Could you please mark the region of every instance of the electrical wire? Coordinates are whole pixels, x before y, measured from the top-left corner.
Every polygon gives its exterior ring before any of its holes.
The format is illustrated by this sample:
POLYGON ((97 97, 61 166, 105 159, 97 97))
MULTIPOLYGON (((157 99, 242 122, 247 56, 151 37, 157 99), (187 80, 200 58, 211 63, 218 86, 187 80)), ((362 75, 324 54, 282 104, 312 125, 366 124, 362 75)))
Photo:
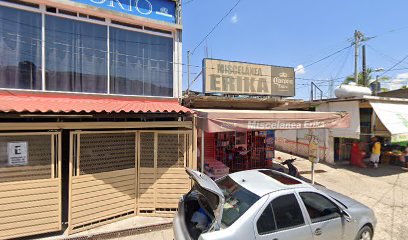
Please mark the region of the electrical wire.
POLYGON ((383 72, 383 73, 378 76, 380 77, 384 76, 384 75, 392 70, 403 62, 407 59, 408 59, 408 55, 407 55, 391 67, 383 72))
MULTIPOLYGON (((398 61, 398 60, 388 55, 381 52, 377 49, 376 49, 369 44, 366 44, 367 47, 371 50, 377 54, 382 56, 383 58, 387 60, 393 64, 397 63, 398 61)), ((408 65, 403 65, 406 66, 408 65)))
POLYGON ((196 0, 191 0, 183 2, 182 1, 182 6, 185 6, 195 1, 196 0))
MULTIPOLYGON (((306 68, 314 65, 331 57, 347 49, 352 47, 355 44, 352 44, 348 46, 339 50, 338 50, 335 52, 316 61, 310 64, 304 66, 303 69, 307 69, 306 68)), ((298 72, 300 70, 299 68, 298 72)))
POLYGON ((234 5, 232 8, 230 8, 227 12, 221 19, 211 30, 196 46, 190 54, 193 55, 197 49, 197 48, 201 46, 201 45, 215 30, 225 19, 225 18, 229 16, 229 15, 239 4, 242 0, 238 0, 234 5))

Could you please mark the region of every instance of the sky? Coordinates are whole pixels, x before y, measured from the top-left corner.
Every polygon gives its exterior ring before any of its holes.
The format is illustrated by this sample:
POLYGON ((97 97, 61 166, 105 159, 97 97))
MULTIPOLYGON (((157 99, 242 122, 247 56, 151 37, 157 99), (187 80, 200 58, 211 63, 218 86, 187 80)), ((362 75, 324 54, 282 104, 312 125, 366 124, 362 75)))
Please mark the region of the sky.
MULTIPOLYGON (((325 60, 306 68, 302 68, 339 50, 351 45, 355 29, 362 32, 370 39, 366 41, 367 63, 368 67, 375 69, 381 68, 388 70, 408 55, 408 24, 406 12, 408 8, 408 1, 403 0, 249 0, 242 0, 239 4, 194 53, 191 57, 191 80, 193 80, 201 70, 202 61, 208 53, 207 57, 228 60, 293 67, 297 69, 296 76, 296 99, 309 99, 311 81, 315 83, 322 89, 324 97, 331 97, 329 78, 333 80, 334 88, 342 82, 344 77, 353 73, 354 69, 354 48, 349 48, 325 60)), ((184 0, 183 13, 183 63, 187 63, 187 50, 192 51, 238 0, 184 0)), ((391 79, 381 84, 384 88, 395 89, 408 84, 408 59, 387 72, 380 72, 373 75, 387 76, 391 79)), ((192 85, 191 90, 202 91, 202 82, 200 76, 192 85)), ((183 65, 183 89, 187 89, 187 67, 183 65)), ((358 65, 361 70, 361 54, 358 65)))

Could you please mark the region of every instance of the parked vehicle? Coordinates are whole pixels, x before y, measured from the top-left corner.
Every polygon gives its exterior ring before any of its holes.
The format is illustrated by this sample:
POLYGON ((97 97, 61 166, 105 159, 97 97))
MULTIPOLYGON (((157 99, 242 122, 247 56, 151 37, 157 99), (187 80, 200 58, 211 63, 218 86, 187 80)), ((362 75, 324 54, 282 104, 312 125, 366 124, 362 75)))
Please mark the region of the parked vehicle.
MULTIPOLYGON (((293 177, 299 178, 300 176, 298 169, 293 165, 293 162, 296 161, 296 158, 290 158, 279 164, 279 165, 284 166, 286 165, 288 168, 288 172, 286 173, 293 177)), ((282 167, 276 168, 275 166, 275 170, 277 170, 281 172, 285 173, 285 169, 282 167)))
POLYGON ((253 239, 260 240, 267 239, 276 240, 352 240, 357 239, 368 240, 372 239, 376 223, 376 219, 372 210, 360 203, 350 198, 324 188, 317 188, 291 176, 280 172, 268 169, 243 171, 227 175, 215 182, 204 174, 187 168, 187 172, 195 182, 193 189, 180 199, 178 212, 175 217, 173 224, 175 240, 202 240, 229 239, 234 240, 241 239, 248 240, 253 239))

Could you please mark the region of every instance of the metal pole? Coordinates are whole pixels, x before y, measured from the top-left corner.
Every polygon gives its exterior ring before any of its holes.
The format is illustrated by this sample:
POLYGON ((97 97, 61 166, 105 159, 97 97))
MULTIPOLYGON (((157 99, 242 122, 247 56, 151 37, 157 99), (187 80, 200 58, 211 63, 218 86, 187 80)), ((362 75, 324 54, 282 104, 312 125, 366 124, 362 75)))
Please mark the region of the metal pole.
POLYGON ((312 162, 311 169, 311 179, 313 186, 315 182, 314 178, 315 174, 315 164, 316 163, 312 162))
POLYGON ((366 59, 366 47, 364 44, 362 47, 362 67, 363 81, 363 85, 366 86, 367 86, 367 76, 366 59))
POLYGON ((188 74, 187 78, 188 84, 186 94, 187 92, 187 96, 189 95, 190 87, 190 51, 187 51, 187 76, 188 74))
POLYGON ((201 130, 201 136, 202 134, 201 141, 201 154, 200 158, 201 162, 201 172, 205 173, 204 172, 204 163, 205 163, 204 159, 205 155, 204 153, 205 145, 205 131, 203 130, 201 130))

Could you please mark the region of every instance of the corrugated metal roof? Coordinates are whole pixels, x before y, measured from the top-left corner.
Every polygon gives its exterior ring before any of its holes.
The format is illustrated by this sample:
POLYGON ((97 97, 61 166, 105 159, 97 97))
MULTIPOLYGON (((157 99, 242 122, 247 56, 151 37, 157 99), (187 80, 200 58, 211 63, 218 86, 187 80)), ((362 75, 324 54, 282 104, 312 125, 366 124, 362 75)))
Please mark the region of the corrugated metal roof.
POLYGON ((2 91, 0 94, 0 112, 10 112, 49 113, 192 113, 192 110, 182 106, 178 103, 177 99, 153 99, 130 97, 119 97, 95 95, 80 95, 48 93, 31 93, 7 91, 2 91))

